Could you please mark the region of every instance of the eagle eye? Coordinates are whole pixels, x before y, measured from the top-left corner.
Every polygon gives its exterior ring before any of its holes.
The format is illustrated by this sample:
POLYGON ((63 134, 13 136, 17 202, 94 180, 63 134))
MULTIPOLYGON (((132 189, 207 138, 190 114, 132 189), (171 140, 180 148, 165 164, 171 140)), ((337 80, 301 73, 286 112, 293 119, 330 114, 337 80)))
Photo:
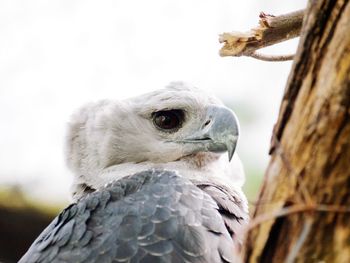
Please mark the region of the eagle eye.
POLYGON ((182 125, 184 118, 184 112, 181 110, 175 109, 171 109, 173 110, 166 110, 154 112, 152 115, 153 121, 156 127, 162 130, 171 131, 173 131, 179 129, 182 125))

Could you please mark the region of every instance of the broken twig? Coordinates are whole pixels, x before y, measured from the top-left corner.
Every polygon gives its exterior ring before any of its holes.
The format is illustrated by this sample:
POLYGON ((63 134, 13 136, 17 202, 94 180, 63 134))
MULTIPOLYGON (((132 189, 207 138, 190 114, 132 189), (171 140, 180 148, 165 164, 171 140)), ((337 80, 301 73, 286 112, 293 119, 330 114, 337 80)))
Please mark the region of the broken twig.
POLYGON ((282 42, 299 36, 300 34, 304 14, 304 10, 300 10, 291 13, 279 16, 268 15, 262 12, 259 17, 260 17, 259 26, 247 32, 238 32, 224 33, 220 35, 219 42, 224 44, 220 51, 220 56, 248 56, 267 61, 278 61, 293 60, 293 55, 272 56, 256 53, 256 50, 282 42))

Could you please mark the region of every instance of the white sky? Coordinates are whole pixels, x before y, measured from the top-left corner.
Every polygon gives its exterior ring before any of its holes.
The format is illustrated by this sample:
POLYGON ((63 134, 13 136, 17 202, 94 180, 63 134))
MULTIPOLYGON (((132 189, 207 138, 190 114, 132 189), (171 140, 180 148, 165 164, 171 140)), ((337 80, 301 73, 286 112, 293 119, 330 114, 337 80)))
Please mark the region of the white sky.
MULTIPOLYGON (((34 196, 43 197, 49 200, 67 200, 71 176, 64 163, 63 144, 66 123, 73 110, 86 102, 106 98, 120 99, 158 89, 175 80, 187 81, 203 89, 212 91, 227 101, 241 105, 258 115, 254 122, 243 125, 239 149, 245 163, 259 167, 266 165, 268 158, 267 154, 272 128, 277 116, 280 100, 290 68, 291 62, 272 63, 259 61, 249 58, 221 58, 218 54, 219 48, 218 35, 225 31, 243 31, 257 26, 259 11, 277 15, 304 8, 307 0, 266 1, 202 0, 92 1, 81 0, 49 1, 17 1, 0 1, 0 121, 1 125, 0 148, 0 184, 24 184, 34 196)), ((267 49, 267 53, 288 54, 294 52, 297 41, 290 41, 279 46, 267 49)))

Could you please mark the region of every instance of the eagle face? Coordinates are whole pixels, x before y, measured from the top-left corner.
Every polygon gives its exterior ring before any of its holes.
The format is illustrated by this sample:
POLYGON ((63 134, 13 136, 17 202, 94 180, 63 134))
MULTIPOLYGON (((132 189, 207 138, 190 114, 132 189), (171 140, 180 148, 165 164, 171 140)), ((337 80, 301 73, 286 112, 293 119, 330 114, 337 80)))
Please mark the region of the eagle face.
MULTIPOLYGON (((186 166, 185 160, 199 162, 195 159, 201 153, 201 160, 217 160, 224 152, 228 152, 228 159, 231 160, 235 150, 239 133, 239 125, 235 114, 214 96, 182 83, 171 83, 167 88, 122 101, 102 101, 87 105, 74 114, 69 125, 67 140, 67 163, 76 176, 82 181, 93 176, 93 180, 89 180, 88 186, 94 185, 97 180, 96 175, 108 171, 109 176, 112 166, 114 174, 118 167, 126 175, 126 166, 132 167, 130 173, 149 168, 170 168, 174 171, 174 163, 178 163, 181 167, 186 166), (141 168, 135 171, 136 166, 141 168)), ((205 167, 206 162, 200 161, 205 167)))
POLYGON ((194 88, 173 84, 165 89, 141 96, 131 101, 130 104, 134 106, 133 115, 139 115, 130 119, 138 119, 133 128, 141 127, 145 130, 139 130, 139 134, 135 134, 134 141, 138 142, 139 147, 147 147, 141 150, 146 153, 141 161, 162 162, 168 162, 177 160, 189 155, 201 152, 229 152, 229 159, 231 159, 235 149, 239 133, 239 127, 237 119, 234 113, 223 105, 219 100, 212 96, 194 88), (147 140, 140 141, 140 137, 147 137, 147 140))

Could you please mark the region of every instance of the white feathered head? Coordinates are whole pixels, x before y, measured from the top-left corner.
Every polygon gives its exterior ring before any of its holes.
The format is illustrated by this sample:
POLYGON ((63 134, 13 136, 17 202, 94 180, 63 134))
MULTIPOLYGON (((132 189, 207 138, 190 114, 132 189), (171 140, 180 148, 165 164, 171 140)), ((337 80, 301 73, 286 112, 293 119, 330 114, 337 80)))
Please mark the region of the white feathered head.
POLYGON ((196 156, 200 153, 207 153, 212 157, 211 153, 219 153, 228 152, 230 160, 235 150, 239 132, 239 128, 237 119, 232 111, 224 106, 217 98, 200 90, 180 82, 176 82, 163 89, 122 101, 113 101, 106 100, 84 106, 73 115, 69 126, 67 140, 67 161, 68 165, 80 182, 89 181, 88 185, 98 181, 97 176, 111 167, 127 170, 125 164, 131 164, 135 167, 144 164, 163 164, 181 162, 181 160, 191 160, 191 156, 196 156))

